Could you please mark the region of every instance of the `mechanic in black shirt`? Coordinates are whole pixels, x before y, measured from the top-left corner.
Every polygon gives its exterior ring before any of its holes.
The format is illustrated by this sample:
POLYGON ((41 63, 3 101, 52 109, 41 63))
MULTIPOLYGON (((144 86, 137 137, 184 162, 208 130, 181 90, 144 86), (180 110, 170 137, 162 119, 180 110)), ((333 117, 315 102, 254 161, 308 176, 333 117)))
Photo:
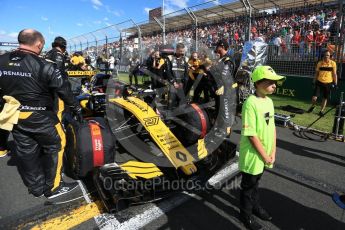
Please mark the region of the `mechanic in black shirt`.
MULTIPOLYGON (((62 37, 59 36, 55 38, 53 43, 52 44, 52 49, 46 53, 45 58, 51 60, 56 63, 57 67, 60 71, 63 74, 67 74, 66 72, 66 68, 68 64, 65 53, 66 53, 67 41, 62 37)), ((67 75, 63 75, 66 77, 67 77, 67 75)))
MULTIPOLYGON (((56 63, 57 67, 60 71, 62 76, 67 80, 65 81, 69 84, 65 87, 71 87, 69 82, 68 79, 67 71, 68 61, 67 59, 68 55, 66 51, 67 44, 66 40, 62 37, 59 36, 55 38, 53 43, 52 44, 52 48, 45 56, 45 58, 52 61, 56 63)), ((65 106, 63 102, 60 98, 56 97, 55 100, 55 105, 54 109, 56 110, 59 120, 62 121, 63 114, 64 116, 65 114, 65 106)))
POLYGON ((231 127, 234 122, 236 111, 236 103, 237 99, 236 92, 237 85, 234 79, 235 64, 232 59, 228 56, 227 51, 229 46, 226 40, 221 40, 216 44, 216 48, 215 52, 221 56, 216 65, 212 66, 211 71, 218 87, 216 91, 216 95, 220 96, 220 103, 219 108, 220 118, 218 121, 218 134, 223 137, 230 135, 231 131, 231 127))
POLYGON ((80 113, 81 109, 74 99, 74 97, 69 87, 66 87, 66 80, 61 73, 56 64, 43 59, 39 57, 44 45, 45 41, 41 33, 32 29, 24 29, 18 34, 19 49, 0 56, 0 88, 2 88, 2 96, 7 95, 13 97, 21 103, 18 124, 14 125, 12 132, 15 145, 15 152, 22 169, 21 176, 30 193, 37 197, 44 195, 49 198, 55 197, 66 193, 77 187, 78 183, 68 183, 62 182, 61 173, 64 149, 66 144, 65 133, 55 111, 53 109, 54 99, 54 95, 58 95, 64 102, 68 106, 76 113, 80 113))
POLYGON ((167 77, 170 83, 169 96, 169 100, 168 104, 170 109, 174 109, 181 105, 185 104, 186 100, 184 90, 184 85, 188 76, 188 60, 185 56, 185 47, 183 43, 178 43, 176 46, 176 51, 174 55, 170 56, 169 60, 170 60, 167 66, 167 77))

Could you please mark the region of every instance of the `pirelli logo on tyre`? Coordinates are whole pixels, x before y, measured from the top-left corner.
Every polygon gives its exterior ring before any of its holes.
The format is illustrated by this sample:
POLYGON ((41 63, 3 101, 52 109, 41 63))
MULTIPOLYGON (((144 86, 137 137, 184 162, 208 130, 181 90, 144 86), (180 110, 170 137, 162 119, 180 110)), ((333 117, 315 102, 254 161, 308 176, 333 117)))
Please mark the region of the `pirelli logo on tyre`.
POLYGON ((144 118, 143 121, 145 122, 145 126, 147 127, 157 125, 159 121, 159 116, 154 116, 156 117, 152 117, 144 118))

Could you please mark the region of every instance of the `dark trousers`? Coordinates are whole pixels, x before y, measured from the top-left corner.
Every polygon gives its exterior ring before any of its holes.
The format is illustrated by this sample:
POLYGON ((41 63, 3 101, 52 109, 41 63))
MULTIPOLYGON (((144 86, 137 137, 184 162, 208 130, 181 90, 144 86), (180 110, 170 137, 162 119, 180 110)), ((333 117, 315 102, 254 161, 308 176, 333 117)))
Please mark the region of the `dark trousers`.
POLYGON ((232 127, 233 124, 235 119, 236 109, 236 104, 237 100, 236 91, 235 89, 229 90, 225 89, 224 94, 224 95, 219 96, 219 115, 217 119, 217 127, 220 129, 225 131, 228 127, 232 127))
POLYGON ((59 186, 61 179, 61 175, 63 155, 66 142, 64 131, 61 124, 56 116, 54 112, 47 111, 45 112, 33 112, 28 118, 19 120, 17 125, 15 125, 12 132, 15 144, 16 156, 21 166, 22 171, 21 176, 30 193, 38 196, 46 192, 55 190, 59 186))
MULTIPOLYGON (((208 102, 210 101, 210 97, 215 98, 216 96, 215 92, 217 88, 213 87, 212 82, 204 77, 200 80, 200 81, 198 85, 196 87, 194 91, 193 102, 199 102, 200 100, 201 93, 204 93, 204 102, 208 102)), ((218 108, 219 107, 215 108, 218 109, 218 108)))
POLYGON ((179 87, 177 88, 176 88, 172 85, 170 85, 169 93, 168 108, 170 109, 174 109, 181 105, 186 103, 185 95, 183 89, 183 84, 181 83, 179 83, 179 87))
POLYGON ((136 86, 138 86, 138 80, 137 73, 133 71, 132 71, 129 73, 129 77, 130 85, 132 85, 132 80, 134 75, 135 85, 136 86))
POLYGON ((193 85, 195 80, 194 80, 190 78, 188 78, 185 83, 184 86, 184 93, 187 97, 189 93, 189 92, 191 89, 193 85))
POLYGON ((240 207, 241 215, 248 216, 252 214, 253 209, 256 209, 260 207, 259 195, 258 191, 259 181, 262 177, 263 173, 257 175, 253 175, 246 173, 242 172, 241 190, 240 195, 240 207))

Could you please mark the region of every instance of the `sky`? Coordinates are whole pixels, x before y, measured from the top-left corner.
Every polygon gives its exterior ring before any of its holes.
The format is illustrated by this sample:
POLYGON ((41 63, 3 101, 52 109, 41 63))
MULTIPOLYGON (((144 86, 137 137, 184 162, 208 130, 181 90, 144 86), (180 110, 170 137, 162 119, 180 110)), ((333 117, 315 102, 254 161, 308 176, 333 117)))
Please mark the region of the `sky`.
MULTIPOLYGON (((128 1, 124 0, 0 0, 0 42, 16 42, 19 31, 25 28, 33 28, 41 32, 46 40, 46 48, 48 48, 53 40, 56 36, 62 36, 68 40, 68 39, 115 24, 131 19, 137 23, 148 20, 148 10, 162 6, 163 0, 132 0, 128 1)), ((171 12, 200 3, 206 2, 209 0, 164 0, 165 7, 165 12, 171 12)), ((121 25, 128 27, 134 25, 128 22, 121 25)))

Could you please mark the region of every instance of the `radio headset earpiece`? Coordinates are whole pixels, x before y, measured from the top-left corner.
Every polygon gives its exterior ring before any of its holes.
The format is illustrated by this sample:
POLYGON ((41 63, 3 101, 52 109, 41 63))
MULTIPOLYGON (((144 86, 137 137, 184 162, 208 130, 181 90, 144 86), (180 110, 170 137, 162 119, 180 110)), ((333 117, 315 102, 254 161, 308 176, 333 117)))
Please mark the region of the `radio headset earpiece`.
POLYGON ((53 44, 52 42, 52 46, 53 48, 58 47, 66 49, 67 44, 66 40, 62 37, 59 36, 55 38, 53 44))

